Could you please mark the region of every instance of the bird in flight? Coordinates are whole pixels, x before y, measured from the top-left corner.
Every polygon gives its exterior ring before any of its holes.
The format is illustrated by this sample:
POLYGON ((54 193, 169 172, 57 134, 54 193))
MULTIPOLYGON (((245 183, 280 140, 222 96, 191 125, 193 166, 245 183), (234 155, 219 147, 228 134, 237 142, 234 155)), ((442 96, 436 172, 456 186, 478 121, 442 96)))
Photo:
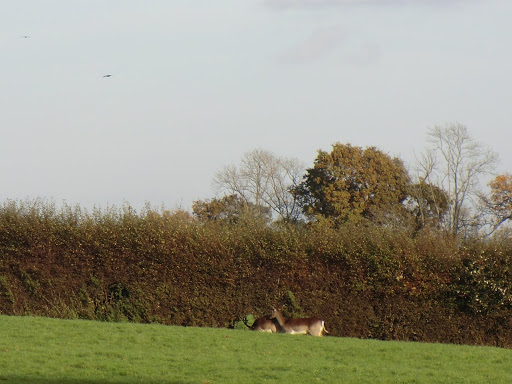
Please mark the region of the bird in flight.
POLYGON ((30 36, 28 35, 24 35, 20 37, 24 39, 30 38, 30 36))
POLYGON ((103 78, 107 78, 112 76, 112 74, 107 74, 103 76, 103 78))

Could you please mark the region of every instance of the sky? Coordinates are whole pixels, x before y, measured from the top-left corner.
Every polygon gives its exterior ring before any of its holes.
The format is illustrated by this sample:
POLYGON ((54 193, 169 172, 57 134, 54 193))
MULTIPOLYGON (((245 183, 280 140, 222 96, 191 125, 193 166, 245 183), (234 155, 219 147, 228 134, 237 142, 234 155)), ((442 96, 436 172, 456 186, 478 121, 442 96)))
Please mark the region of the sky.
POLYGON ((500 158, 496 173, 512 172, 512 106, 512 22, 511 0, 154 0, 4 0, 0 18, 0 201, 42 198, 84 207, 120 206, 127 203, 138 210, 145 205, 190 210, 193 201, 215 197, 212 180, 216 172, 231 164, 238 164, 244 154, 255 149, 269 150, 278 156, 295 157, 311 168, 319 149, 329 151, 336 141, 362 147, 374 146, 413 167, 415 156, 425 150, 428 128, 455 122, 465 125, 473 138, 497 152, 500 158))

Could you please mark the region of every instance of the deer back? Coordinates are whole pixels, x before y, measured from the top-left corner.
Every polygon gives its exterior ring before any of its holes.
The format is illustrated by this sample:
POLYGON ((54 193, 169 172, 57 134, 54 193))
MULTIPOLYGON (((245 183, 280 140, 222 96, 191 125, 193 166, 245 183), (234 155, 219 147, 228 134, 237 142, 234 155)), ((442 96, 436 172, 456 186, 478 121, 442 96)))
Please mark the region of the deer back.
POLYGON ((255 320, 251 327, 249 328, 252 330, 264 332, 277 333, 277 329, 276 325, 273 320, 268 317, 264 316, 255 320))
POLYGON ((310 334, 314 336, 322 336, 327 332, 325 329, 325 324, 323 320, 315 317, 316 318, 292 318, 288 320, 285 324, 285 329, 287 329, 288 333, 301 334, 310 334))
POLYGON ((322 336, 326 333, 328 333, 325 328, 325 324, 323 320, 319 318, 293 318, 286 320, 285 319, 279 310, 274 308, 272 312, 270 317, 276 319, 282 330, 284 332, 291 334, 310 334, 314 336, 322 336))

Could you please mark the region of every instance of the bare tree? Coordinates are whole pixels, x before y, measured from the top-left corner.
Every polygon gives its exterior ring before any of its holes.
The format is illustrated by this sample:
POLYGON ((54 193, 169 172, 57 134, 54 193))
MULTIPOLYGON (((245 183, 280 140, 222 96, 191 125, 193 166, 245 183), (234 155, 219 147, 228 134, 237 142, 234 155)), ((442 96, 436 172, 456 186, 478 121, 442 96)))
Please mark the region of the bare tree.
POLYGON ((467 129, 464 125, 457 123, 451 123, 443 126, 436 126, 428 130, 427 141, 430 145, 424 154, 418 160, 419 168, 423 174, 421 178, 429 183, 445 190, 450 200, 449 211, 446 217, 446 225, 453 234, 458 234, 473 227, 477 221, 471 204, 479 193, 479 177, 491 173, 498 160, 497 154, 487 147, 471 138, 467 129))
POLYGON ((214 176, 213 185, 217 193, 236 194, 248 203, 254 204, 258 207, 270 208, 277 217, 285 221, 296 221, 302 214, 296 198, 289 190, 300 183, 305 167, 298 159, 278 157, 269 151, 258 149, 244 154, 239 166, 231 165, 225 167, 214 176))

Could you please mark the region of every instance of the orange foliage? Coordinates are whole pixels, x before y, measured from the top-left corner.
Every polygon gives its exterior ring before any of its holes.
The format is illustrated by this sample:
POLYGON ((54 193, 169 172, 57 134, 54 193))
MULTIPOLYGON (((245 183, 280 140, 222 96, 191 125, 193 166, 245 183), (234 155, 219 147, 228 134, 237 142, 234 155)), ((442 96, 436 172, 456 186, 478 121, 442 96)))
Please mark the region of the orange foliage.
POLYGON ((491 195, 492 209, 499 217, 504 218, 512 218, 512 175, 508 174, 502 174, 504 175, 499 175, 493 180, 489 184, 491 191, 491 195))

